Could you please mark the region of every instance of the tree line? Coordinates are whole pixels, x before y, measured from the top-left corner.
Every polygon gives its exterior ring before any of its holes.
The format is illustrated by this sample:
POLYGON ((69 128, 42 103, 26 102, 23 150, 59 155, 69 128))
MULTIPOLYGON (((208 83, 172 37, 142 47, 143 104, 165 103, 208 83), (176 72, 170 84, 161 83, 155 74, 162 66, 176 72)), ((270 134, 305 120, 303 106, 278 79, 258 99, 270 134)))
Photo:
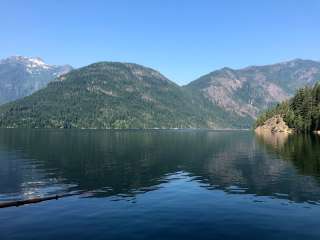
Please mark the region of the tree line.
POLYGON ((289 127, 294 129, 298 132, 308 132, 318 130, 320 130, 320 85, 318 82, 315 86, 311 87, 307 86, 303 88, 299 89, 293 98, 287 101, 282 102, 275 107, 267 111, 259 116, 256 122, 256 127, 264 124, 266 120, 276 115, 281 115, 289 127))

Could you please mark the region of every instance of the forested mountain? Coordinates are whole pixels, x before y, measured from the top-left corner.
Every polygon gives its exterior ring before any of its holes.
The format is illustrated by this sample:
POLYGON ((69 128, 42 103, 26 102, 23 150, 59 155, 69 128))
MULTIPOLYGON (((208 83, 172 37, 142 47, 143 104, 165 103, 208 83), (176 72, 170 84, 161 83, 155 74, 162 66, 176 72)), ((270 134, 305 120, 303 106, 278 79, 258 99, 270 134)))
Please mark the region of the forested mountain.
POLYGON ((306 87, 299 89, 293 98, 288 101, 285 101, 273 108, 264 113, 258 118, 256 122, 256 126, 260 126, 264 124, 267 120, 277 115, 280 115, 289 127, 299 132, 308 132, 318 130, 320 130, 320 84, 318 83, 313 87, 306 87))
POLYGON ((39 88, 43 88, 30 96, 5 105, 0 108, 0 127, 36 127, 55 128, 64 127, 87 128, 250 128, 258 114, 282 101, 289 99, 300 86, 310 86, 320 79, 320 62, 315 61, 298 59, 277 64, 262 66, 253 66, 238 70, 227 68, 215 71, 200 78, 183 87, 178 86, 155 70, 135 64, 112 62, 100 62, 72 71, 67 74, 62 75, 70 70, 69 66, 61 67, 47 65, 40 60, 21 57, 14 57, 0 62, 0 79, 4 84, 0 91, 0 99, 5 102, 31 93, 39 88))
POLYGON ((38 58, 31 58, 19 56, 15 56, 0 60, 0 104, 15 100, 29 95, 38 90, 46 86, 49 82, 53 80, 57 77, 68 72, 72 69, 70 65, 59 66, 46 64, 42 59, 38 58))
POLYGON ((260 113, 282 101, 291 98, 296 90, 301 87, 314 85, 316 81, 320 79, 320 62, 308 60, 295 59, 291 61, 271 65, 259 66, 253 66, 242 69, 236 70, 229 68, 224 68, 205 75, 185 86, 185 88, 194 90, 200 92, 215 105, 219 106, 228 112, 232 112, 241 117, 250 118, 252 122, 257 116, 260 113))
POLYGON ((134 64, 111 62, 100 62, 73 71, 60 77, 55 81, 49 83, 47 87, 27 97, 5 105, 0 108, 0 127, 61 128, 169 128, 220 128, 232 126, 243 127, 241 121, 234 116, 213 105, 199 93, 189 89, 182 88, 169 80, 158 72, 149 68, 134 64))

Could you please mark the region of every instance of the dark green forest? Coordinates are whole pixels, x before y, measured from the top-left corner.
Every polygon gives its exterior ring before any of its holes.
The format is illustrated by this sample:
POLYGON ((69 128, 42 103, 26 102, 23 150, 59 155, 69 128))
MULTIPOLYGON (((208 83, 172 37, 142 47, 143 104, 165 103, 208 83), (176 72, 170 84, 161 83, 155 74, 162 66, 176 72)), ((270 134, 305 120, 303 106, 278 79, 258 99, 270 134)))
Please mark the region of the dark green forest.
POLYGON ((289 127, 294 129, 298 132, 308 132, 318 130, 320 130, 320 84, 318 83, 313 87, 306 87, 299 89, 293 98, 289 100, 279 104, 275 107, 267 111, 259 116, 256 122, 256 127, 264 124, 266 120, 276 115, 281 115, 289 127))

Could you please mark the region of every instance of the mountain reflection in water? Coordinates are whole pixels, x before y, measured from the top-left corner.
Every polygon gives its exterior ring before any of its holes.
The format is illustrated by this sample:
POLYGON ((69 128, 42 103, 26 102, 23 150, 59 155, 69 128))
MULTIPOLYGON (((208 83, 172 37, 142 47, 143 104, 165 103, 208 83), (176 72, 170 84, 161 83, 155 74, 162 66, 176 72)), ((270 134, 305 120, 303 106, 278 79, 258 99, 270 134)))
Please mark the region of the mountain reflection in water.
POLYGON ((1 130, 0 141, 0 201, 11 200, 75 191, 81 191, 90 192, 90 197, 102 197, 113 196, 118 198, 129 197, 159 188, 162 183, 169 182, 177 176, 188 176, 191 180, 199 182, 205 189, 219 189, 231 194, 250 194, 280 198, 286 198, 297 202, 310 201, 318 202, 320 198, 319 180, 320 164, 319 136, 286 136, 285 139, 257 136, 249 132, 189 131, 91 131, 57 130, 1 130))

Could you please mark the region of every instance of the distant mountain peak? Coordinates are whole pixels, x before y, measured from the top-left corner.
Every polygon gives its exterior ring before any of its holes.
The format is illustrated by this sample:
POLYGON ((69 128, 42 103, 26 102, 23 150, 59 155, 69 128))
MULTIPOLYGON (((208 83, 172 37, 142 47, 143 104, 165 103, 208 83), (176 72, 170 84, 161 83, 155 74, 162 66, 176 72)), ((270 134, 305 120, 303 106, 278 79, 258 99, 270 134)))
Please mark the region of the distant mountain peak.
MULTIPOLYGON (((11 63, 18 63, 22 64, 27 65, 30 67, 41 67, 46 69, 56 67, 60 67, 59 65, 55 65, 46 63, 42 58, 38 57, 29 57, 17 55, 15 56, 11 56, 7 58, 0 60, 0 64, 11 63)), ((62 65, 65 66, 71 67, 70 65, 62 65)))
POLYGON ((237 70, 248 70, 258 68, 273 67, 277 66, 290 67, 295 67, 299 65, 305 65, 307 64, 316 65, 320 64, 320 62, 315 60, 304 59, 300 58, 297 58, 293 59, 276 63, 272 64, 258 65, 253 65, 237 70))
POLYGON ((48 64, 47 64, 40 58, 38 57, 34 57, 36 58, 28 58, 28 61, 34 64, 34 65, 43 66, 48 66, 48 64))
POLYGON ((47 64, 44 60, 39 57, 11 56, 0 61, 0 104, 5 103, 9 101, 15 100, 22 97, 27 96, 36 91, 46 86, 49 82, 62 75, 67 73, 73 69, 70 65, 63 65, 63 66, 47 64))
POLYGON ((18 55, 13 55, 15 56, 11 56, 6 58, 1 61, 2 62, 23 62, 21 63, 26 62, 37 62, 39 64, 45 64, 43 60, 39 57, 29 57, 18 55))
POLYGON ((320 62, 318 61, 313 60, 309 60, 298 58, 294 59, 291 59, 293 60, 285 61, 278 64, 281 65, 285 65, 291 67, 295 67, 302 64, 318 64, 316 65, 320 64, 320 62))
POLYGON ((219 70, 224 71, 233 71, 235 70, 229 67, 224 67, 219 70))

